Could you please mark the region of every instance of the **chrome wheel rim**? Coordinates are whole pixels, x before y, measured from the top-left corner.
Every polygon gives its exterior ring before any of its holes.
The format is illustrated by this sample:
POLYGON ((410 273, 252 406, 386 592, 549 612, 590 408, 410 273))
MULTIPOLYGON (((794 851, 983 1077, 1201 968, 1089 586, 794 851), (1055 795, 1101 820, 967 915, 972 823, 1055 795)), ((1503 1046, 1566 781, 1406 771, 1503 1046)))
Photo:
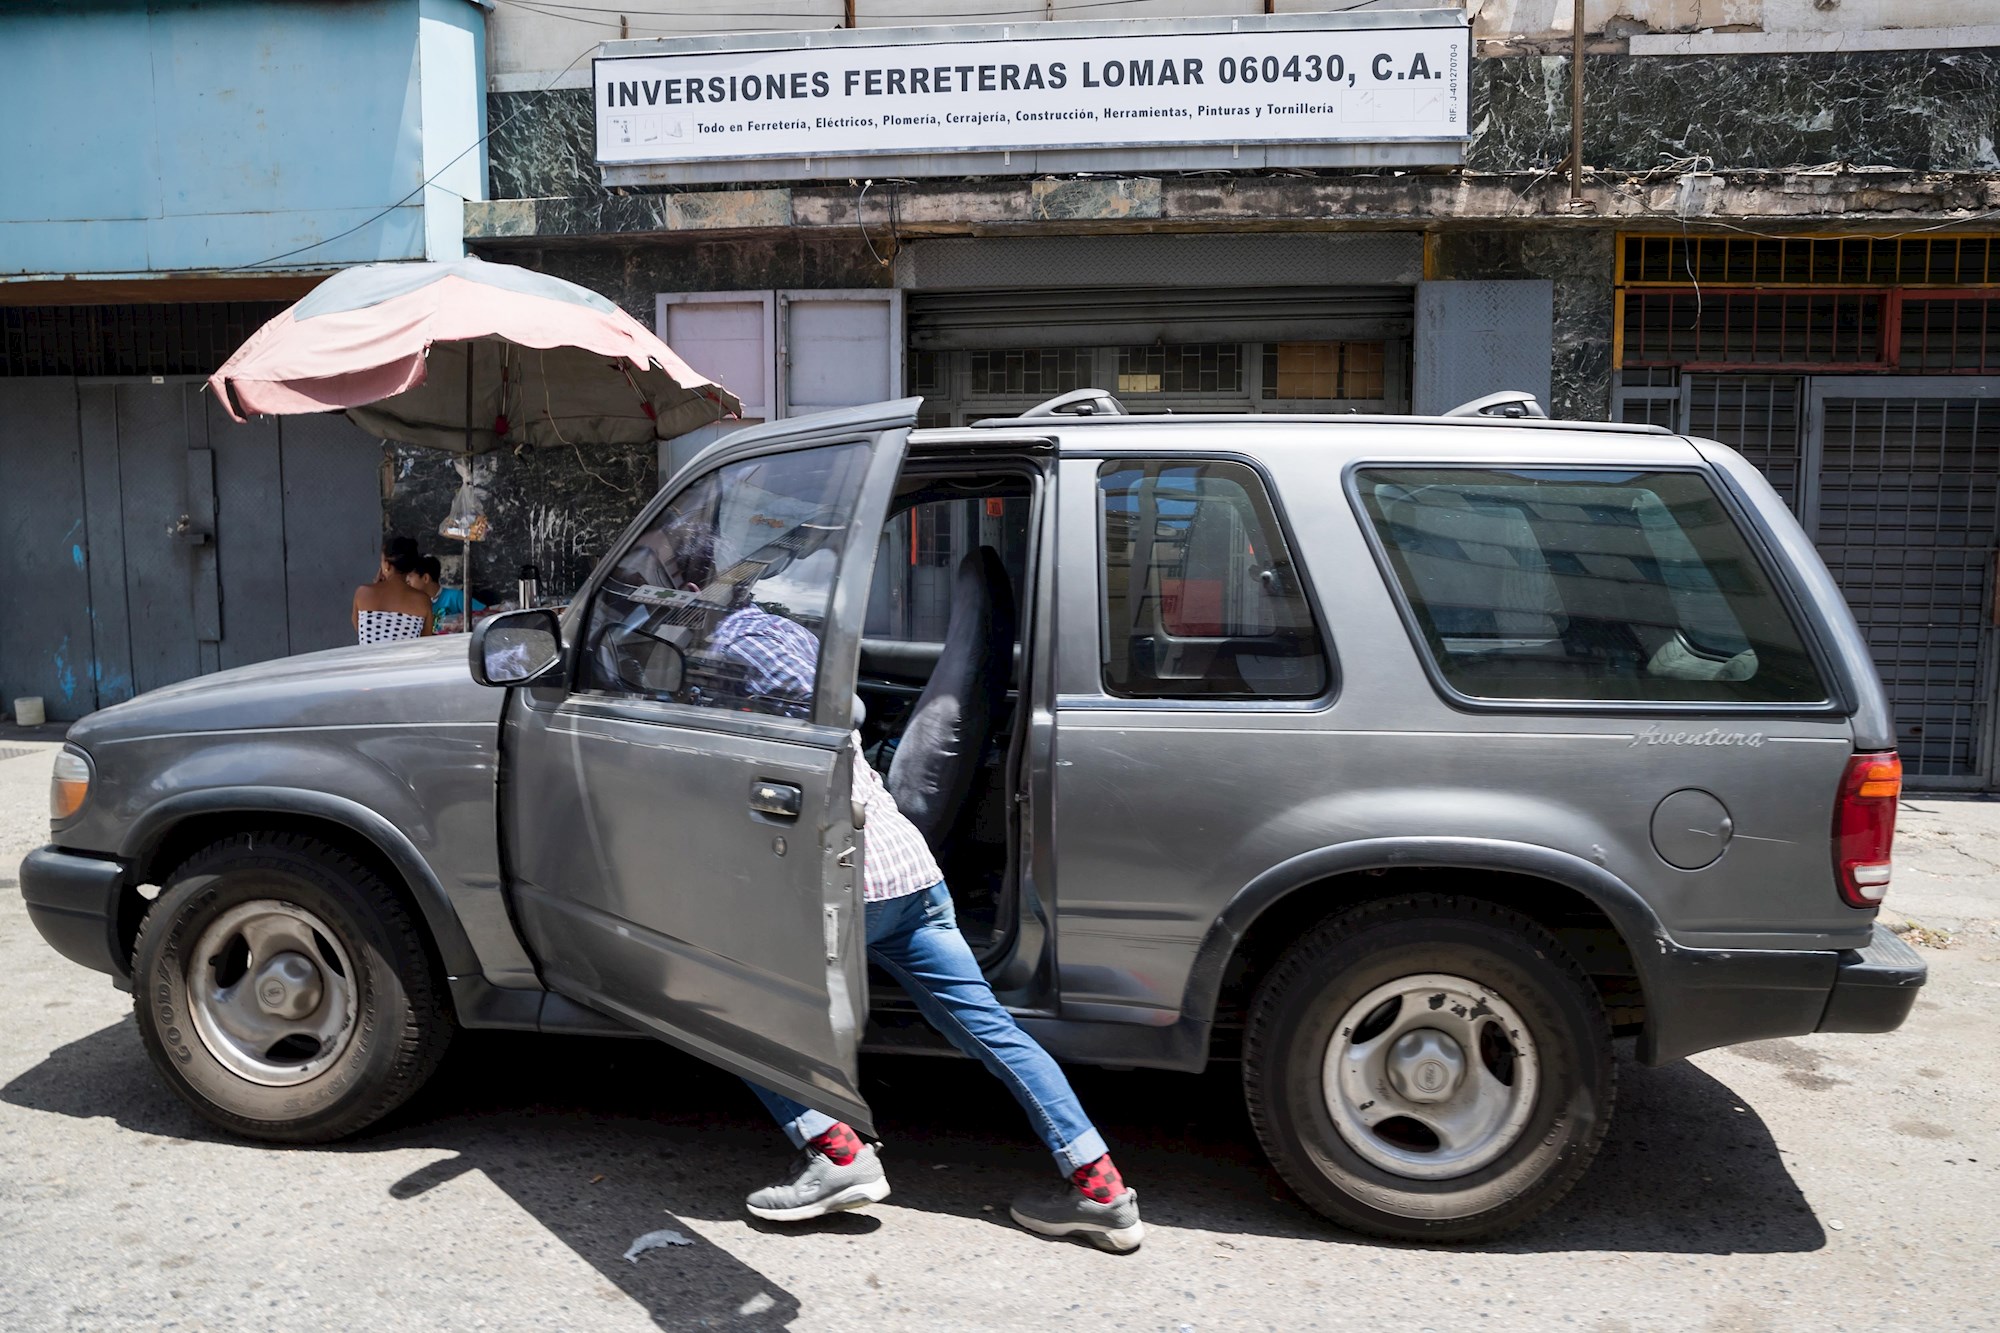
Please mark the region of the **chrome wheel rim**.
POLYGON ((356 989, 352 964, 333 931, 315 915, 292 903, 259 899, 229 908, 204 930, 187 956, 185 983, 194 1028, 212 1057, 237 1076, 264 1086, 292 1086, 312 1080, 337 1061, 352 1041, 356 1024, 356 989))
POLYGON ((1489 988, 1456 975, 1418 974, 1379 986, 1351 1006, 1340 1018, 1323 1060, 1322 1083, 1327 1110, 1343 1140, 1369 1163, 1389 1172, 1418 1179, 1445 1179, 1469 1174, 1495 1161, 1519 1140, 1535 1107, 1540 1065, 1533 1036, 1515 1009, 1489 988))

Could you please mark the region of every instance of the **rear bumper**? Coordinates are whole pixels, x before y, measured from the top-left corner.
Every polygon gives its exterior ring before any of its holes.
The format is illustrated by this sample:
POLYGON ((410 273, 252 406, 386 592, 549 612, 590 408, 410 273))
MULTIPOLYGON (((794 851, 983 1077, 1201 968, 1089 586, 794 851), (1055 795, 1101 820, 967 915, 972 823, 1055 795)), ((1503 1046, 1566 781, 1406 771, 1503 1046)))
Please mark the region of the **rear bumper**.
POLYGON ((1927 976, 1927 967, 1908 944, 1877 922, 1869 945, 1860 950, 1816 951, 1694 950, 1661 943, 1664 955, 1647 988, 1647 1025, 1637 1052, 1644 1063, 1659 1064, 1703 1051, 1738 1043, 1819 1032, 1885 1032, 1897 1027, 1906 1019, 1927 976))
POLYGON ((1845 951, 1839 955, 1835 983, 1817 1031, 1876 1033, 1898 1028, 1910 1013, 1927 976, 1927 965, 1907 942, 1877 922, 1871 942, 1865 949, 1845 951))
POLYGON ((64 957, 82 965, 123 979, 129 975, 118 927, 118 905, 127 870, 120 861, 65 852, 53 847, 44 847, 28 854, 20 866, 19 883, 29 918, 46 942, 64 957))

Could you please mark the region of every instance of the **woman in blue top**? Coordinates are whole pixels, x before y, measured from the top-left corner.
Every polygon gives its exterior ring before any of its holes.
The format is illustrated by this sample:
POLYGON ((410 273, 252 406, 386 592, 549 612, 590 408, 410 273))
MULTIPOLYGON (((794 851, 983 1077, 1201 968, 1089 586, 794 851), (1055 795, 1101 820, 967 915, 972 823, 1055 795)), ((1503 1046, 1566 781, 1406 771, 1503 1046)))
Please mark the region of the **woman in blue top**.
MULTIPOLYGON (((461 588, 448 588, 441 585, 442 562, 435 556, 422 556, 417 559, 416 566, 407 576, 409 585, 430 598, 432 607, 432 633, 440 633, 446 620, 462 618, 464 614, 465 594, 461 588)), ((474 611, 484 610, 486 605, 473 598, 471 605, 474 611)))

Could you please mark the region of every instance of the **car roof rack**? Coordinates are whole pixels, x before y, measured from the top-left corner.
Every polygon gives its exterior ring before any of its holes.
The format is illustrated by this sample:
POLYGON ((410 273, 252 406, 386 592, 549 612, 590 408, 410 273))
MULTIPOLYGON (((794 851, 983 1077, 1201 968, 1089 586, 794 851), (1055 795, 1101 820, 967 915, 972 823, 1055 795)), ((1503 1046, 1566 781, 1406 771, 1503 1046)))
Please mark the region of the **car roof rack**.
POLYGON ((1086 387, 1058 395, 1022 412, 1018 419, 1026 419, 1059 416, 1091 417, 1098 416, 1126 416, 1130 414, 1121 402, 1109 392, 1101 389, 1086 387))
MULTIPOLYGON (((1509 389, 1469 401, 1439 415, 1388 413, 1259 413, 1255 419, 1270 424, 1361 426, 1440 426, 1494 428, 1534 427, 1539 429, 1631 435, 1671 435, 1676 432, 1655 424, 1550 419, 1533 392, 1509 389)), ((1143 428, 1170 423, 1193 426, 1245 420, 1243 412, 1152 413, 1134 414, 1110 392, 1097 388, 1081 388, 1047 400, 1015 416, 980 418, 962 429, 978 431, 1009 428, 1027 422, 1063 419, 1075 426, 1143 428)), ((934 439, 949 428, 931 428, 925 437, 934 439)))
POLYGON ((1532 393, 1518 390, 1503 390, 1460 404, 1441 414, 1448 418, 1476 417, 1480 416, 1519 419, 1547 419, 1547 413, 1532 393))

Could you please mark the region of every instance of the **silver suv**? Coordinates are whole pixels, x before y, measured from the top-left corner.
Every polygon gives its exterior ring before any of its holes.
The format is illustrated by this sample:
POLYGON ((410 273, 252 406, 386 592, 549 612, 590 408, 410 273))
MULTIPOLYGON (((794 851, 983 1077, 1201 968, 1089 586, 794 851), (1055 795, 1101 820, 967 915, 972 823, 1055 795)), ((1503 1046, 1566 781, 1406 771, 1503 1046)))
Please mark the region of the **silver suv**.
POLYGON ((915 429, 918 399, 775 423, 735 433, 674 476, 565 609, 501 614, 464 639, 339 650, 220 673, 157 691, 78 722, 55 771, 53 844, 29 856, 19 878, 33 919, 54 948, 131 986, 143 1043, 170 1086, 213 1123, 259 1139, 309 1143, 355 1133, 422 1085, 456 1027, 653 1035, 870 1130, 858 1052, 926 1041, 927 1029, 865 969, 858 888, 867 835, 852 790, 850 731, 936 846, 995 991, 1060 1059, 1187 1071, 1239 1059, 1253 1125, 1284 1179, 1330 1220, 1380 1237, 1488 1237, 1549 1207, 1583 1174, 1610 1122, 1615 1038, 1653 1065, 1737 1041, 1900 1025, 1926 975, 1913 951, 1878 925, 1901 775, 1885 700, 1858 629, 1806 536, 1761 476, 1728 448, 1647 428, 1499 417, 1134 417, 1091 391, 974 428, 915 429), (783 697, 755 691, 712 645, 731 609, 752 603, 805 625, 822 643, 817 676, 783 697), (720 548, 711 582, 676 577, 690 524, 720 548))

